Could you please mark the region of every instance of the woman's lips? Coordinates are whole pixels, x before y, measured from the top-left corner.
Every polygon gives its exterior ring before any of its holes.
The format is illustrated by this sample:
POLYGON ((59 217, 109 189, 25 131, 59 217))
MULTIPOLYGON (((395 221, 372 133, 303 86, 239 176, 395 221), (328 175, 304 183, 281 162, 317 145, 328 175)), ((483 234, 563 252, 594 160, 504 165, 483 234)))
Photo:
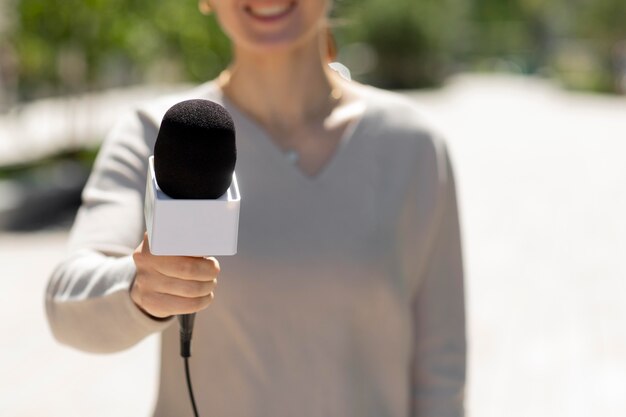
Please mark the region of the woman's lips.
POLYGON ((260 4, 246 5, 244 8, 247 13, 256 20, 267 22, 271 22, 276 21, 286 16, 297 6, 295 0, 290 2, 269 4, 260 4))

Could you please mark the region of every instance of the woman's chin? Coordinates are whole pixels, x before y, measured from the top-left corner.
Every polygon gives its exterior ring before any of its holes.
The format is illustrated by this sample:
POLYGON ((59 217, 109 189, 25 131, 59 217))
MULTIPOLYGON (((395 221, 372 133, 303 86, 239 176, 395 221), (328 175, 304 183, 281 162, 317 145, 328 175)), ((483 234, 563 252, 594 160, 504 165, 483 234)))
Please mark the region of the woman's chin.
POLYGON ((286 33, 277 33, 275 34, 266 34, 252 37, 245 42, 241 42, 240 45, 245 49, 251 52, 268 54, 289 52, 300 48, 310 42, 318 42, 313 36, 303 36, 302 34, 286 33))

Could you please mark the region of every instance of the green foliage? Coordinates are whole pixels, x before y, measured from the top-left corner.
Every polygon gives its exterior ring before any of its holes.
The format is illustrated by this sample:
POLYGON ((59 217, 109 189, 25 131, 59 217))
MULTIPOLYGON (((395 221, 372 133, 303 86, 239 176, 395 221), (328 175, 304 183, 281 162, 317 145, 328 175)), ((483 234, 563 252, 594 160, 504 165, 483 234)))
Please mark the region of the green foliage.
POLYGON ((569 46, 569 54, 555 55, 552 65, 566 85, 578 89, 602 91, 610 91, 617 89, 626 92, 626 86, 623 80, 626 80, 626 50, 622 50, 621 57, 617 57, 617 46, 620 41, 623 46, 626 41, 626 0, 578 0, 571 30, 573 37, 579 41, 575 44, 569 46), (619 85, 619 79, 624 77, 619 85))
POLYGON ((464 0, 356 0, 349 3, 341 3, 340 8, 347 16, 347 24, 339 30, 346 42, 365 42, 373 48, 378 58, 378 65, 366 78, 369 82, 389 88, 411 88, 436 85, 441 82, 455 55, 461 53, 465 47, 463 36, 465 28, 464 17, 468 3, 464 0))
POLYGON ((564 85, 578 89, 602 91, 615 91, 617 81, 626 70, 615 62, 626 58, 615 57, 615 46, 626 39, 626 0, 357 0, 345 0, 338 3, 339 15, 346 17, 348 23, 339 29, 340 39, 346 43, 362 41, 370 44, 378 58, 378 65, 364 77, 365 81, 391 88, 406 88, 437 85, 449 74, 459 70, 510 71, 518 73, 550 75, 561 80, 564 85))
POLYGON ((58 91, 78 91, 114 85, 124 85, 154 79, 163 81, 204 80, 215 75, 229 58, 230 52, 228 42, 213 19, 198 14, 197 4, 193 1, 101 0, 20 0, 18 4, 19 25, 12 37, 19 56, 20 68, 20 93, 26 98, 41 94, 53 94, 58 91))
MULTIPOLYGON (((448 75, 459 70, 500 70, 554 75, 573 88, 609 91, 615 88, 621 70, 615 63, 615 45, 626 38, 626 0, 335 0, 334 13, 342 22, 335 30, 341 48, 359 43, 367 45, 377 64, 372 68, 359 68, 360 61, 348 62, 359 78, 367 82, 390 88, 411 88, 438 85, 448 75)), ((17 52, 19 64, 19 91, 22 99, 46 95, 146 82, 203 81, 215 76, 230 60, 229 44, 213 17, 204 17, 197 11, 197 0, 46 0, 11 0, 16 3, 18 20, 9 34, 9 41, 17 52)))

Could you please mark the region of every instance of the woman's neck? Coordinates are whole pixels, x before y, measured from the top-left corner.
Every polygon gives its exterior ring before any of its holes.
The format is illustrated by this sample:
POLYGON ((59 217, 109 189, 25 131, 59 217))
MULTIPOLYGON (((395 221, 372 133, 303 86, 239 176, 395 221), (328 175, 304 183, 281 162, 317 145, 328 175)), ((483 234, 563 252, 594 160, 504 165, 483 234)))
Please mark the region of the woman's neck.
POLYGON ((219 82, 224 94, 242 110, 266 127, 281 130, 287 130, 292 126, 305 124, 313 120, 325 117, 337 103, 341 97, 338 81, 326 64, 320 45, 326 40, 320 39, 321 33, 317 38, 295 49, 278 53, 259 54, 244 50, 236 50, 233 63, 221 76, 219 82))

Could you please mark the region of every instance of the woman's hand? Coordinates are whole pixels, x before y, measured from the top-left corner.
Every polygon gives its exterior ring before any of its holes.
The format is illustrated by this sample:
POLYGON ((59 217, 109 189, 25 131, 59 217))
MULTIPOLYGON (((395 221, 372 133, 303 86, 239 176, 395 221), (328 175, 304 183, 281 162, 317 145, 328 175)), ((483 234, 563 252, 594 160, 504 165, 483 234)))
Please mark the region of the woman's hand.
POLYGON ((174 315, 194 313, 204 309, 210 304, 214 296, 213 292, 217 282, 217 277, 220 271, 219 262, 214 258, 191 257, 181 256, 156 256, 150 253, 147 235, 145 235, 143 240, 133 253, 133 259, 137 270, 135 279, 130 289, 130 297, 138 307, 146 313, 157 318, 164 318, 174 315))

